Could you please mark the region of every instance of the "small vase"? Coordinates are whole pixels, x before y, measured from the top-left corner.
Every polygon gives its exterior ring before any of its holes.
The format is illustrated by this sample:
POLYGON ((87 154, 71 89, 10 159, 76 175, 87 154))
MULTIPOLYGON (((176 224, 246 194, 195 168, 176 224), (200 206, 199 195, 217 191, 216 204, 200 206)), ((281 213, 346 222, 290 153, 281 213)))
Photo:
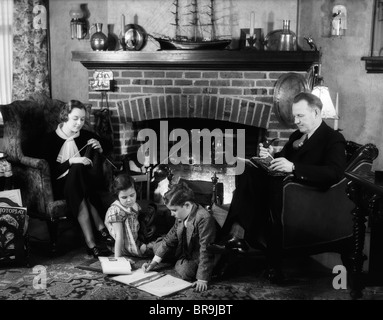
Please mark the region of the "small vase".
POLYGON ((108 39, 106 35, 102 32, 102 28, 103 24, 101 23, 96 23, 96 24, 92 26, 92 28, 95 27, 96 28, 96 32, 92 35, 90 40, 91 48, 95 51, 103 51, 107 50, 108 46, 108 39))

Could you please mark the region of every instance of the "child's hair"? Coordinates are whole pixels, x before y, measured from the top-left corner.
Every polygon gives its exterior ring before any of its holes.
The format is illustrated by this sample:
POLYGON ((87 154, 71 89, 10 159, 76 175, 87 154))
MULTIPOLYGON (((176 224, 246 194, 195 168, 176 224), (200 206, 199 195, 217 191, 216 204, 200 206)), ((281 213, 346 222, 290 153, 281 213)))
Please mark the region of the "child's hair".
POLYGON ((117 197, 119 192, 123 190, 126 190, 130 188, 134 188, 136 190, 135 182, 134 180, 129 174, 125 173, 118 173, 120 174, 116 175, 113 181, 112 188, 112 193, 117 197))
POLYGON ((182 206, 188 201, 195 203, 195 199, 194 192, 188 186, 185 182, 175 184, 165 193, 163 198, 164 202, 165 205, 176 206, 182 206))

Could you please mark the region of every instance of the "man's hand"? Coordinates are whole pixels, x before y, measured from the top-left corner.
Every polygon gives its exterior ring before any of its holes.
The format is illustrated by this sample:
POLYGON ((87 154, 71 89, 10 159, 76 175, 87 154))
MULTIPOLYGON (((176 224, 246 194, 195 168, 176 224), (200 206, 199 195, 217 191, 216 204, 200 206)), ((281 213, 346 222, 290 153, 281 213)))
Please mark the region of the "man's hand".
POLYGON ((158 264, 157 262, 153 261, 152 260, 149 264, 149 262, 145 262, 142 266, 142 268, 145 273, 151 271, 155 270, 154 269, 158 264))
POLYGON ((267 148, 265 148, 261 142, 259 145, 259 153, 258 151, 259 157, 266 157, 270 155, 273 156, 274 152, 274 148, 271 145, 267 148))
POLYGON ((198 292, 202 292, 207 290, 208 288, 208 283, 205 281, 198 280, 196 281, 192 284, 192 287, 195 287, 194 291, 198 292))
POLYGON ((282 157, 280 158, 276 158, 271 161, 270 168, 272 170, 280 171, 281 172, 292 173, 293 171, 293 163, 287 160, 286 158, 282 157))

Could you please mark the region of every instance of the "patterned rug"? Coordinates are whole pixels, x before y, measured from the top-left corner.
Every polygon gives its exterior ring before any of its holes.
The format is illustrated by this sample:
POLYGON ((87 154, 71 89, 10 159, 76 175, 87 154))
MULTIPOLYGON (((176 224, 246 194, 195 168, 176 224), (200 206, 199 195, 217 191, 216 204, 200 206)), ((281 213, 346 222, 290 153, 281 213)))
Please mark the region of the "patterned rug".
MULTIPOLYGON (((282 286, 272 285, 263 278, 261 274, 263 267, 261 263, 255 259, 246 263, 241 263, 237 268, 237 274, 227 279, 212 281, 208 291, 202 293, 194 292, 193 288, 189 288, 169 296, 160 298, 130 286, 117 282, 110 277, 101 273, 99 262, 83 253, 83 250, 76 250, 63 257, 51 260, 47 259, 29 268, 7 268, 0 269, 0 300, 157 300, 277 300, 350 300, 349 290, 336 290, 332 288, 333 275, 329 272, 325 274, 321 273, 316 274, 299 271, 299 275, 290 272, 288 282, 282 286)), ((369 300, 383 299, 383 289, 379 287, 369 287, 364 290, 364 299, 369 300)), ((136 261, 135 267, 139 267, 144 261, 136 261)), ((172 272, 171 267, 168 272, 172 272)))

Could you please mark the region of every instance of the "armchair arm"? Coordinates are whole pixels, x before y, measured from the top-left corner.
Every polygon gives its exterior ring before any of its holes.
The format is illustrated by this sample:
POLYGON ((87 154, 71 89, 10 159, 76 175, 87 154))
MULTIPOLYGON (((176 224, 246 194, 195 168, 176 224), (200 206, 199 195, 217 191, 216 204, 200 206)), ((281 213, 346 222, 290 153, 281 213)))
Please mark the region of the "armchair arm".
POLYGON ((284 248, 292 248, 323 244, 349 237, 352 235, 352 229, 353 225, 351 211, 355 206, 347 196, 346 191, 347 179, 344 178, 339 182, 326 190, 305 185, 295 182, 289 182, 284 185, 283 190, 283 207, 281 216, 283 229, 283 244, 284 248))
POLYGON ((49 218, 48 207, 54 200, 49 166, 46 160, 23 156, 22 156, 19 162, 9 161, 12 165, 14 185, 22 190, 23 205, 28 207, 28 211, 33 215, 45 218, 49 218))
POLYGON ((45 174, 50 176, 50 171, 48 162, 44 159, 32 158, 33 157, 23 156, 20 159, 20 163, 28 167, 41 170, 45 174))
POLYGON ((368 163, 372 164, 373 161, 378 157, 379 153, 379 151, 375 145, 370 143, 369 144, 361 145, 349 141, 347 144, 346 152, 352 155, 350 157, 349 155, 348 163, 347 167, 345 171, 348 172, 355 170, 356 167, 362 163, 368 163))
POLYGON ((283 184, 285 185, 290 182, 294 182, 295 178, 294 174, 288 174, 283 180, 283 184))

